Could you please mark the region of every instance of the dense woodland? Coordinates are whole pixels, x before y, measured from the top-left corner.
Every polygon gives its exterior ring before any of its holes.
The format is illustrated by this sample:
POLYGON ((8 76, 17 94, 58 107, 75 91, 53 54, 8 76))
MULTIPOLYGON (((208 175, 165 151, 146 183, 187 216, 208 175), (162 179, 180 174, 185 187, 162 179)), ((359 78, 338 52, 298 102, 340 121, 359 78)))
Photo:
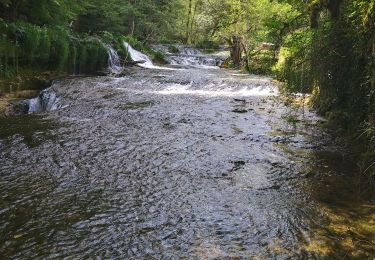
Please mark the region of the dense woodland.
POLYGON ((226 66, 241 68, 251 73, 275 75, 279 81, 285 82, 286 90, 293 92, 313 93, 313 106, 335 124, 339 123, 347 132, 356 137, 355 142, 366 145, 361 167, 366 176, 375 175, 375 0, 112 0, 106 1, 90 0, 0 0, 0 77, 10 79, 31 69, 41 71, 46 70, 63 71, 71 73, 91 73, 107 67, 107 46, 112 44, 124 57, 126 51, 122 46, 122 41, 126 40, 139 49, 160 58, 161 54, 152 51, 146 47, 152 43, 192 44, 204 49, 213 49, 221 45, 229 46, 232 58, 226 62, 226 66))

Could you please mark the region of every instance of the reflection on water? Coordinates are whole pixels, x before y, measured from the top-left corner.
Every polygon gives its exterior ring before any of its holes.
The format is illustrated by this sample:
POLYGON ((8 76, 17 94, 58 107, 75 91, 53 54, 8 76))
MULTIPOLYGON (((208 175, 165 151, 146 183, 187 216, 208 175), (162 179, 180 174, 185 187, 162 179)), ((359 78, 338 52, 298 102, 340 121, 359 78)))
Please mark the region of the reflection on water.
POLYGON ((52 87, 61 104, 61 108, 47 113, 10 119, 0 126, 0 237, 0 255, 4 258, 124 258, 140 259, 157 258, 218 258, 302 259, 307 258, 374 258, 374 206, 354 196, 353 178, 343 176, 355 166, 334 143, 330 142, 330 136, 319 129, 318 119, 311 112, 304 113, 310 126, 305 128, 302 120, 295 120, 293 124, 284 120, 288 110, 272 95, 246 95, 242 90, 273 89, 271 80, 246 76, 233 76, 231 71, 204 70, 172 71, 133 69, 126 78, 96 77, 63 80, 52 87), (28 145, 28 139, 39 141, 34 145, 28 145), (165 95, 172 90, 185 93, 165 95), (214 91, 226 95, 211 95, 214 91))
POLYGON ((0 82, 0 96, 3 95, 8 95, 15 98, 28 98, 31 94, 35 95, 35 93, 44 89, 50 84, 49 81, 39 79, 35 78, 31 78, 22 84, 20 84, 9 82, 0 82))
POLYGON ((59 126, 57 123, 51 120, 38 115, 27 116, 23 115, 21 116, 3 118, 5 117, 0 117, 0 139, 4 145, 7 143, 6 140, 13 140, 9 137, 14 137, 13 139, 19 138, 22 141, 29 146, 34 146, 45 141, 45 138, 49 136, 49 131, 59 126))
POLYGON ((310 227, 312 234, 304 237, 304 249, 319 258, 334 259, 370 259, 375 256, 375 206, 371 201, 373 194, 363 194, 360 189, 358 167, 350 154, 340 148, 341 140, 334 140, 331 135, 324 134, 319 127, 311 127, 311 123, 316 124, 320 122, 300 117, 300 123, 297 127, 290 124, 280 128, 277 122, 273 124, 277 130, 269 133, 275 137, 282 137, 287 142, 278 140, 277 148, 290 155, 289 159, 301 163, 302 173, 306 176, 305 191, 319 207, 317 219, 313 220, 310 227), (297 136, 303 137, 311 142, 310 146, 301 145, 297 136), (310 132, 314 128, 316 133, 310 132))
POLYGON ((375 204, 364 200, 359 189, 357 171, 354 162, 341 153, 335 153, 324 151, 315 151, 312 158, 314 162, 308 172, 314 177, 310 184, 310 191, 314 198, 321 203, 321 213, 325 217, 326 225, 316 227, 315 233, 308 248, 311 250, 324 256, 335 258, 362 259, 370 258, 375 256, 375 204))

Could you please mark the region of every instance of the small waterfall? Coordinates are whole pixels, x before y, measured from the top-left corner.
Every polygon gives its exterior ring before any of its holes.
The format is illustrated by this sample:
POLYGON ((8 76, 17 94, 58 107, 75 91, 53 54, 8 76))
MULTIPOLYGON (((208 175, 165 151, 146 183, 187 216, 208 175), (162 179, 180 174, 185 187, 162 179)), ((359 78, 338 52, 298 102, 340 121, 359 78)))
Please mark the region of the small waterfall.
POLYGON ((110 46, 106 46, 106 47, 108 51, 108 71, 112 74, 117 74, 121 73, 123 69, 121 65, 120 58, 116 50, 110 46))
POLYGON ((60 107, 59 100, 59 99, 54 91, 50 88, 43 90, 38 97, 29 100, 28 103, 29 108, 28 113, 35 113, 48 111, 52 111, 57 109, 60 107))
POLYGON ((131 45, 126 42, 124 42, 124 46, 128 51, 129 54, 131 58, 134 62, 141 62, 137 64, 138 66, 146 68, 157 68, 152 62, 151 58, 144 54, 134 49, 131 45))
POLYGON ((193 46, 182 45, 178 45, 177 48, 179 50, 179 54, 182 55, 186 55, 195 56, 199 55, 200 56, 204 56, 204 55, 201 51, 197 49, 192 47, 193 46))
POLYGON ((221 62, 216 59, 218 58, 201 55, 172 55, 168 57, 168 62, 172 65, 185 65, 189 66, 206 67, 204 66, 211 67, 217 67, 221 65, 221 62))
POLYGON ((172 65, 177 65, 190 66, 202 68, 217 68, 222 64, 225 59, 225 57, 204 54, 199 50, 191 46, 183 45, 174 45, 173 47, 177 52, 171 52, 171 46, 165 45, 154 45, 153 47, 155 50, 163 52, 166 55, 168 63, 172 65))
POLYGON ((127 50, 133 62, 138 62, 137 65, 141 67, 150 69, 169 70, 174 70, 176 69, 158 66, 155 66, 152 61, 150 57, 134 49, 131 45, 126 42, 124 42, 124 46, 127 50))

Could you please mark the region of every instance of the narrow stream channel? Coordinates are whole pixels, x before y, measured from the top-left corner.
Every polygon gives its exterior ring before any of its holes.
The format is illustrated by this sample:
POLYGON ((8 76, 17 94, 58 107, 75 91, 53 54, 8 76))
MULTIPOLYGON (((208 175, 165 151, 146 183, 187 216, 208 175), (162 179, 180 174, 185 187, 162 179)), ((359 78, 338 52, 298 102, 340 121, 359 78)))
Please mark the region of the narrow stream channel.
POLYGON ((357 168, 328 132, 321 130, 321 120, 313 112, 297 113, 284 105, 278 96, 278 91, 270 78, 246 75, 236 71, 187 66, 173 70, 137 68, 128 69, 126 77, 93 77, 64 79, 52 85, 51 89, 60 102, 56 110, 0 120, 0 259, 77 259, 97 257, 101 259, 246 259, 252 258, 267 259, 373 259, 375 255, 375 205, 355 197, 354 174, 357 168), (292 116, 300 120, 287 120, 292 116))

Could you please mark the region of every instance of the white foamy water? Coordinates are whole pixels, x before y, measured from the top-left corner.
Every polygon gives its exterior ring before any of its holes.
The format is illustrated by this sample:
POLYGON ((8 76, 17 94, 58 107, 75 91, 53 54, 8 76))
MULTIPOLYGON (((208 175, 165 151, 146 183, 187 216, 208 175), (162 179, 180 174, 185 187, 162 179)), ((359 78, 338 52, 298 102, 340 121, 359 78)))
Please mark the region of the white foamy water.
POLYGON ((37 97, 29 100, 29 113, 35 113, 56 110, 59 106, 59 98, 57 97, 55 92, 51 91, 51 89, 47 89, 43 91, 42 91, 40 95, 37 97))
POLYGON ((125 42, 124 43, 124 47, 127 49, 130 56, 133 61, 138 62, 140 62, 136 65, 144 68, 153 69, 171 70, 175 70, 175 69, 157 66, 154 65, 150 57, 143 53, 134 49, 129 43, 125 42))
POLYGON ((121 65, 120 58, 116 50, 114 49, 110 46, 105 46, 107 47, 108 55, 108 71, 112 74, 117 74, 121 73, 123 69, 121 65))
POLYGON ((154 66, 150 57, 134 49, 131 45, 126 42, 124 42, 124 45, 128 52, 132 60, 136 62, 141 62, 136 65, 147 68, 153 68, 154 66))
POLYGON ((153 45, 154 50, 162 52, 166 55, 166 59, 169 64, 174 65, 187 66, 204 69, 218 69, 219 67, 225 59, 225 54, 222 58, 220 55, 211 55, 202 53, 201 51, 191 46, 183 45, 175 45, 173 46, 177 52, 173 53, 170 51, 171 46, 165 45, 153 45))
POLYGON ((251 96, 274 96, 278 94, 277 89, 271 86, 261 86, 249 87, 235 88, 225 87, 221 89, 213 85, 207 87, 203 89, 194 89, 191 84, 188 85, 174 84, 164 89, 159 91, 153 92, 155 93, 165 95, 188 95, 209 96, 213 97, 216 96, 231 97, 240 96, 244 97, 251 96))

